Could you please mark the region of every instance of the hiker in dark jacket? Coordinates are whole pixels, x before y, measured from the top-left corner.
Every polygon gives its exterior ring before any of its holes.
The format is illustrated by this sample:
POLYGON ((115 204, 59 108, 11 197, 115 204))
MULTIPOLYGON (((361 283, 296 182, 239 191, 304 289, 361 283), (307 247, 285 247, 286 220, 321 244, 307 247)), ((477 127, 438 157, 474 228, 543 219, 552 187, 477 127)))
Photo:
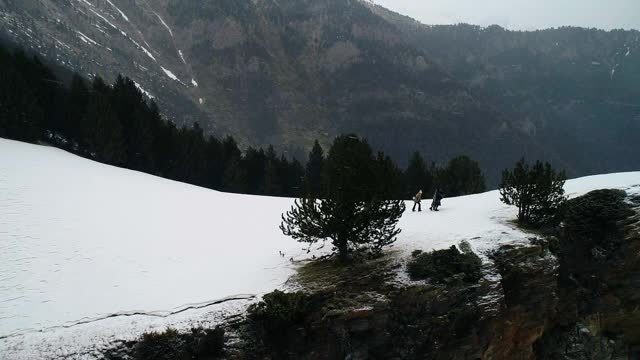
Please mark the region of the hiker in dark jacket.
POLYGON ((444 197, 442 192, 438 189, 436 189, 434 194, 430 210, 434 211, 438 211, 439 206, 441 205, 441 201, 443 197, 444 197))
POLYGON ((418 211, 421 212, 421 206, 422 190, 421 190, 414 196, 413 201, 414 199, 414 205, 412 211, 416 212, 415 211, 416 205, 418 206, 418 211))

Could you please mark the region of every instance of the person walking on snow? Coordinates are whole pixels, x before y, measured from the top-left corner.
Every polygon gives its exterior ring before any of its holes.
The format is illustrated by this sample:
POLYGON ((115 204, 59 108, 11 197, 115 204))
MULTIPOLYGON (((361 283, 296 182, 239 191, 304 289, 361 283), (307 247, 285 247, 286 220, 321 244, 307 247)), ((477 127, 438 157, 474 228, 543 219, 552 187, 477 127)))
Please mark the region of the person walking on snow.
POLYGON ((414 201, 414 205, 412 211, 415 212, 416 204, 418 207, 418 211, 421 212, 421 206, 422 190, 418 190, 420 191, 415 195, 413 199, 414 201))
POLYGON ((438 189, 436 188, 431 205, 430 210, 434 211, 438 211, 438 207, 441 205, 441 201, 443 197, 443 196, 442 192, 438 189))

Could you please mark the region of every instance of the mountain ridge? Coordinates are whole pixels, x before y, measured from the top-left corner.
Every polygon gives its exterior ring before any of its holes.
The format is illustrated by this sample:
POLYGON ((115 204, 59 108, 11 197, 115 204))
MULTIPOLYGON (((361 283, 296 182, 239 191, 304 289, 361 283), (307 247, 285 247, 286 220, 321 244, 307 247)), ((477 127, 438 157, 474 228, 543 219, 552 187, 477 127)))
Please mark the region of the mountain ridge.
MULTIPOLYGON (((628 146, 614 154, 624 160, 610 166, 600 160, 594 165, 579 154, 586 146, 570 137, 566 147, 557 145, 574 124, 565 125, 551 137, 535 133, 544 120, 528 115, 544 102, 537 101, 519 113, 507 106, 503 91, 476 85, 485 74, 474 63, 468 67, 475 77, 466 77, 465 66, 453 66, 462 57, 457 52, 435 51, 449 43, 450 35, 435 37, 423 28, 448 29, 415 25, 419 29, 412 36, 410 27, 379 6, 361 0, 285 1, 207 1, 197 4, 168 0, 151 3, 140 0, 93 1, 89 0, 42 1, 46 6, 37 6, 35 1, 0 0, 0 19, 13 41, 22 41, 48 59, 62 64, 82 73, 100 74, 109 78, 121 73, 133 78, 143 92, 158 101, 168 117, 180 125, 198 121, 208 133, 233 134, 244 145, 262 146, 272 143, 291 156, 303 158, 316 137, 324 144, 340 133, 357 132, 402 163, 413 150, 420 150, 430 159, 441 163, 458 154, 469 154, 480 161, 491 183, 496 183, 500 170, 522 156, 547 159, 577 175, 608 170, 627 170, 640 165, 627 158, 628 146)), ((623 115, 633 131, 635 114, 627 107, 623 115)), ((499 90, 512 90, 513 86, 497 86, 499 90)))

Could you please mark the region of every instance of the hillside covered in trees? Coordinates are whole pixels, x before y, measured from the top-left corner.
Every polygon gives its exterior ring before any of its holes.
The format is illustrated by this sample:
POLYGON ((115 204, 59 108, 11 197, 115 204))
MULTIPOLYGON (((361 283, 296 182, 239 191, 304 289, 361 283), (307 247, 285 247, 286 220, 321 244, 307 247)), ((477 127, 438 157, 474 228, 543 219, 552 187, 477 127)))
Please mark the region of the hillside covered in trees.
POLYGON ((639 137, 637 87, 640 41, 638 31, 601 31, 593 29, 567 28, 530 32, 508 31, 499 27, 451 26, 426 26, 361 0, 315 0, 135 1, 126 0, 100 1, 7 0, 0 2, 1 37, 23 44, 50 61, 83 74, 99 74, 112 83, 119 74, 126 74, 159 103, 162 113, 180 126, 198 122, 206 135, 231 134, 243 148, 273 145, 277 151, 302 159, 317 138, 326 149, 337 135, 355 133, 368 139, 374 148, 381 150, 403 167, 415 149, 440 165, 461 154, 471 154, 485 171, 489 186, 497 186, 500 172, 523 156, 549 161, 572 177, 601 172, 633 170, 640 166, 638 157, 630 156, 639 137))
POLYGON ((633 30, 605 31, 570 27, 537 31, 509 31, 496 26, 485 28, 469 25, 427 26, 363 0, 286 0, 282 1, 216 0, 195 2, 176 0, 155 2, 122 0, 98 1, 7 0, 0 2, 0 36, 24 45, 52 62, 83 74, 99 74, 112 83, 121 72, 131 78, 160 105, 163 114, 180 126, 198 122, 206 135, 231 134, 242 147, 266 147, 272 143, 276 150, 303 159, 316 138, 325 149, 338 134, 358 133, 403 167, 415 149, 440 165, 461 154, 471 154, 485 171, 490 187, 498 185, 500 172, 523 156, 552 162, 555 167, 567 169, 569 177, 605 172, 636 170, 640 165, 638 156, 632 156, 640 133, 638 85, 640 74, 640 32, 633 30))
MULTIPOLYGON (((205 134, 200 124, 179 127, 164 118, 155 102, 146 98, 135 82, 120 75, 111 86, 98 76, 90 82, 77 75, 59 77, 53 70, 38 59, 18 50, 0 49, 0 137, 31 142, 43 141, 83 156, 108 164, 140 171, 179 181, 228 192, 277 196, 323 196, 325 152, 317 141, 304 165, 301 161, 277 153, 271 145, 264 149, 248 148, 242 150, 231 135, 221 139, 205 134)), ((397 199, 408 198, 420 189, 430 192, 438 185, 451 196, 485 191, 484 177, 477 162, 465 156, 454 158, 447 166, 439 167, 426 161, 418 152, 414 154, 406 171, 401 170, 390 157, 381 152, 375 153, 365 140, 369 155, 364 165, 371 170, 371 175, 385 179, 385 188, 379 190, 387 197, 397 199)))

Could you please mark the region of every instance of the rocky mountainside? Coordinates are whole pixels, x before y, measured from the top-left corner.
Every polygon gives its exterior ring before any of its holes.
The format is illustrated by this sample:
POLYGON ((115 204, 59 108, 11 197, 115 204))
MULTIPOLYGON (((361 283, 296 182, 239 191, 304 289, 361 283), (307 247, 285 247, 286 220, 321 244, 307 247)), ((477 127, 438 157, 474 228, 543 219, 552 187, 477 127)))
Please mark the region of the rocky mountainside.
POLYGON ((512 125, 520 131, 526 133, 552 153, 560 154, 562 165, 572 173, 579 173, 631 169, 640 166, 636 154, 640 133, 640 32, 619 30, 609 31, 569 27, 528 32, 506 30, 498 26, 485 28, 463 24, 451 26, 426 26, 377 6, 372 6, 373 11, 397 26, 414 46, 424 51, 440 65, 475 92, 485 94, 496 108, 512 121, 512 125))
POLYGON ((354 132, 368 137, 372 143, 403 163, 411 151, 419 150, 434 161, 444 161, 458 154, 469 154, 480 161, 493 184, 500 170, 524 154, 531 158, 544 157, 570 169, 572 174, 637 168, 639 160, 628 156, 640 133, 637 81, 629 74, 637 74, 637 32, 600 32, 565 28, 547 33, 513 33, 491 28, 457 27, 426 27, 360 0, 209 0, 197 2, 173 0, 0 0, 1 35, 79 73, 114 78, 119 72, 133 78, 145 94, 159 102, 168 117, 181 125, 197 121, 210 133, 235 135, 245 146, 273 144, 295 156, 303 157, 316 137, 326 144, 339 133, 354 132), (620 53, 614 58, 605 58, 604 42, 620 53), (565 45, 546 49, 552 39, 565 45), (523 51, 531 45, 543 50, 523 51))

